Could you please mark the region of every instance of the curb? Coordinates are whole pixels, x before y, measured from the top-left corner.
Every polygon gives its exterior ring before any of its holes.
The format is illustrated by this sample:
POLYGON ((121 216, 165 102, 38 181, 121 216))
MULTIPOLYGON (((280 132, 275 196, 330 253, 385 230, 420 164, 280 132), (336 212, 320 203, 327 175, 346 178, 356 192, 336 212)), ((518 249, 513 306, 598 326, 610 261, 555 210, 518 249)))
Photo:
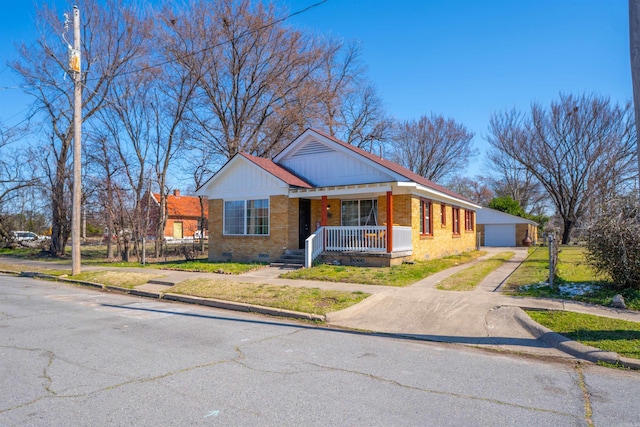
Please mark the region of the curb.
MULTIPOLYGON (((5 272, 22 277, 28 277, 56 281, 78 285, 86 286, 104 291, 115 291, 141 297, 185 303, 243 312, 248 312, 296 319, 326 322, 326 316, 314 314, 242 303, 192 296, 186 296, 177 294, 152 292, 100 284, 92 282, 70 279, 34 272, 24 271, 19 273, 13 272, 5 272)), ((5 273, 1 269, 0 273, 5 273)))
POLYGON ((562 351, 575 357, 596 363, 601 362, 622 366, 629 369, 640 370, 640 360, 623 357, 614 352, 609 352, 593 347, 588 346, 572 340, 541 325, 534 321, 523 311, 522 307, 518 307, 514 314, 519 324, 529 331, 534 337, 562 351))
POLYGON ((235 302, 192 296, 187 296, 169 293, 164 293, 161 298, 166 300, 192 304, 202 305, 217 308, 246 312, 250 312, 275 316, 301 319, 315 321, 326 321, 326 316, 299 312, 288 310, 235 302))

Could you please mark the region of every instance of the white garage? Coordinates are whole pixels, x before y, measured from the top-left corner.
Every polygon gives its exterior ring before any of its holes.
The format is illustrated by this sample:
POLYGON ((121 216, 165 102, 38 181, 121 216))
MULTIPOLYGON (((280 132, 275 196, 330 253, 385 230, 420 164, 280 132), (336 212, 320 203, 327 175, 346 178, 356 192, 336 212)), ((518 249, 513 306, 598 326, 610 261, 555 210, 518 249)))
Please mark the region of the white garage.
POLYGON ((537 223, 528 219, 516 216, 492 209, 484 207, 476 211, 476 217, 477 229, 480 234, 480 246, 503 247, 525 246, 523 240, 528 236, 531 240, 531 244, 535 244, 537 240, 537 223))

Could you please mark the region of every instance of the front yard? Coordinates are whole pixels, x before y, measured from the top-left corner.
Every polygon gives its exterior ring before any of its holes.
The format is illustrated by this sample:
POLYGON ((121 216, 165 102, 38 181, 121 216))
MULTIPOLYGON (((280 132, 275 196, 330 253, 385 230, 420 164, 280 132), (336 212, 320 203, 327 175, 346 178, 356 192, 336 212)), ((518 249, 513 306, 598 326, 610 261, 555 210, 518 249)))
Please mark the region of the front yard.
POLYGON ((390 267, 357 267, 323 264, 311 268, 298 270, 284 274, 280 277, 291 279, 328 281, 399 287, 407 286, 442 270, 472 261, 486 253, 481 251, 475 251, 453 256, 426 261, 418 261, 390 267))
MULTIPOLYGON (((598 276, 585 259, 585 248, 575 245, 560 247, 557 277, 554 281, 554 289, 550 288, 548 282, 548 247, 531 247, 529 256, 515 272, 510 276, 505 285, 503 291, 509 295, 564 299, 584 302, 606 306, 610 306, 613 298, 619 292, 603 287, 610 278, 603 276, 598 276)), ((632 290, 621 292, 629 309, 640 310, 640 291, 632 290)))

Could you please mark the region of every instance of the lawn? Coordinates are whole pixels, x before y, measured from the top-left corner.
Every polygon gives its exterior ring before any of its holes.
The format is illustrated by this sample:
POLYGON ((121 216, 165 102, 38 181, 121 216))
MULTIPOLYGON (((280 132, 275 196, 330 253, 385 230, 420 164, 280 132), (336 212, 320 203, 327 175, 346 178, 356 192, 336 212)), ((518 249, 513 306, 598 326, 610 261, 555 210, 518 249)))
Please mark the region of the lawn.
POLYGON ((560 311, 526 311, 533 320, 562 335, 586 345, 613 352, 625 357, 640 359, 640 323, 591 315, 560 311))
MULTIPOLYGON (((20 264, 16 264, 0 263, 0 270, 13 272, 18 273, 25 271, 35 272, 55 276, 70 274, 71 268, 67 269, 47 268, 32 266, 20 264)), ((55 263, 51 267, 56 267, 55 263)))
POLYGON ((281 275, 283 278, 303 280, 316 280, 336 282, 341 282, 400 287, 406 286, 445 269, 469 262, 485 254, 481 251, 473 251, 454 256, 426 261, 417 261, 413 263, 405 263, 397 266, 387 267, 363 267, 341 266, 323 264, 311 268, 298 270, 281 275))
POLYGON ((93 263, 93 265, 99 265, 107 267, 125 267, 146 268, 166 270, 172 270, 226 274, 240 274, 255 270, 263 267, 267 264, 261 263, 222 262, 210 262, 205 259, 199 259, 190 261, 182 260, 173 261, 153 262, 146 263, 144 266, 136 262, 109 262, 93 263))
POLYGON ((606 306, 610 306, 614 295, 621 293, 624 297, 627 308, 634 310, 640 310, 640 291, 636 290, 617 291, 609 289, 605 286, 608 280, 607 276, 598 276, 585 259, 585 248, 577 245, 562 246, 559 252, 559 260, 557 277, 554 281, 554 290, 548 286, 548 248, 544 247, 530 248, 530 255, 523 263, 510 277, 505 284, 504 291, 512 295, 563 299, 579 301, 606 306))
POLYGON ((70 279, 90 282, 110 286, 114 286, 128 289, 132 289, 137 286, 142 285, 153 279, 163 277, 162 275, 144 273, 113 271, 90 271, 74 275, 69 277, 70 279))
POLYGON ((486 260, 481 261, 441 281, 435 288, 441 290, 464 291, 470 291, 475 289, 479 283, 493 271, 501 266, 515 255, 513 252, 502 252, 486 260))
POLYGON ((203 279, 194 279, 185 281, 171 288, 171 293, 218 299, 228 301, 239 302, 263 306, 321 315, 331 312, 341 310, 357 303, 369 296, 369 294, 358 292, 349 292, 296 287, 242 283, 221 280, 203 279))

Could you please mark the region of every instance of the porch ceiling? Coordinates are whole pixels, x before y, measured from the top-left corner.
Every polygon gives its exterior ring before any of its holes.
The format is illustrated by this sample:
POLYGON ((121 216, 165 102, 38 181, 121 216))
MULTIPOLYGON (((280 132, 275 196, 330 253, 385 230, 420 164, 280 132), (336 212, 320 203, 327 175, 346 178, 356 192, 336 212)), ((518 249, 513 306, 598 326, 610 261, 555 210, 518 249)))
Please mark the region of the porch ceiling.
POLYGON ((392 190, 392 183, 375 183, 371 184, 362 184, 338 186, 322 187, 307 189, 290 189, 289 198, 319 199, 323 196, 326 196, 330 198, 338 198, 342 196, 350 196, 357 195, 363 197, 380 195, 392 190))

